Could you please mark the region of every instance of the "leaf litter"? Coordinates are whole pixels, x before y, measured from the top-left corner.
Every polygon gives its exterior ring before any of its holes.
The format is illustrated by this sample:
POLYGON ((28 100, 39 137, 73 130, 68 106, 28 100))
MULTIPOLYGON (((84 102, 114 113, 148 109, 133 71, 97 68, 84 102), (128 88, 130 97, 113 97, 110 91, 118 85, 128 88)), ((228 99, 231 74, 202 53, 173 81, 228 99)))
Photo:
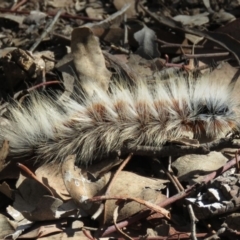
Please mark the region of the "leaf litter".
MULTIPOLYGON (((180 72, 202 74, 207 71, 210 79, 224 78, 234 86, 234 95, 239 96, 239 86, 240 42, 236 29, 239 29, 239 1, 227 3, 220 1, 164 1, 154 2, 116 0, 112 1, 43 1, 34 0, 28 1, 0 1, 0 76, 1 82, 0 97, 1 127, 8 123, 8 106, 14 101, 21 105, 28 97, 29 93, 36 91, 47 92, 51 94, 58 92, 59 97, 72 97, 76 86, 86 86, 85 82, 89 81, 106 90, 113 78, 123 77, 131 84, 137 84, 139 77, 154 81, 159 78, 165 79, 180 72)), ((69 156, 61 167, 54 164, 42 165, 23 156, 18 159, 11 159, 8 155, 8 142, 3 142, 0 152, 1 204, 0 238, 54 238, 93 238, 109 237, 137 239, 152 237, 159 239, 238 239, 240 234, 239 219, 239 162, 238 149, 240 145, 237 133, 233 143, 228 141, 219 141, 217 146, 210 146, 205 150, 206 156, 198 153, 203 144, 180 139, 172 144, 173 153, 156 157, 152 152, 134 152, 125 166, 121 168, 122 164, 127 157, 126 152, 117 153, 89 166, 74 166, 74 156, 69 156), (174 152, 178 147, 192 150, 177 156, 174 152)))

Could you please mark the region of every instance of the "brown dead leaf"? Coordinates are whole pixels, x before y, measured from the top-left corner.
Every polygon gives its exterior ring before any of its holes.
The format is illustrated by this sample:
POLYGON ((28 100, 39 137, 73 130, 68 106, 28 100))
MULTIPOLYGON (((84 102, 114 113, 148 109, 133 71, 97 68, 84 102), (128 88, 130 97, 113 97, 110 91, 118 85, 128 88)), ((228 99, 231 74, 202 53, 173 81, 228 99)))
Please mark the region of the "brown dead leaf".
POLYGON ((38 181, 32 178, 27 178, 21 175, 16 185, 16 190, 11 189, 7 184, 2 184, 1 188, 2 192, 8 196, 13 198, 14 200, 13 206, 15 210, 19 212, 27 219, 33 221, 53 220, 65 217, 73 216, 78 217, 82 216, 86 216, 85 212, 78 209, 76 205, 71 200, 64 202, 60 199, 49 196, 49 190, 43 185, 38 181))
MULTIPOLYGON (((143 200, 138 198, 131 197, 123 198, 125 197, 121 198, 121 200, 129 200, 134 201, 141 204, 154 211, 157 213, 159 213, 166 217, 166 218, 170 219, 170 212, 167 210, 159 206, 148 201, 143 200)), ((107 196, 106 199, 108 198, 107 196)))
MULTIPOLYGON (((62 169, 63 178, 69 193, 76 202, 80 208, 84 209, 90 214, 94 214, 97 208, 98 208, 99 204, 86 201, 90 199, 95 196, 100 196, 105 193, 105 190, 112 175, 111 171, 96 181, 92 182, 86 178, 81 174, 81 170, 74 167, 74 163, 75 157, 70 155, 64 162, 62 169)), ((114 182, 108 197, 112 197, 119 196, 123 198, 136 198, 141 199, 146 202, 156 203, 161 201, 167 198, 158 191, 164 187, 163 183, 167 180, 154 179, 143 177, 136 174, 129 172, 121 171, 118 176, 114 182)), ((134 202, 127 202, 124 206, 120 211, 118 219, 126 218, 145 208, 144 206, 138 203, 134 202)), ((106 222, 112 221, 113 212, 115 208, 115 200, 107 200, 105 204, 106 215, 106 222)))
POLYGON ((209 154, 205 155, 199 155, 193 154, 187 155, 180 157, 174 162, 173 161, 172 167, 176 169, 178 173, 177 175, 180 181, 197 181, 197 180, 193 178, 200 175, 205 175, 210 172, 216 170, 225 164, 228 160, 221 153, 217 152, 210 152, 209 154))
POLYGON ((72 33, 71 46, 74 64, 79 78, 82 86, 91 96, 93 89, 91 89, 92 85, 98 86, 102 88, 103 90, 107 90, 111 74, 107 69, 105 64, 105 60, 102 53, 99 43, 96 37, 95 37, 90 29, 86 27, 81 27, 83 28, 78 28, 74 29, 72 33), (93 84, 89 84, 90 81, 93 84))
POLYGON ((71 216, 79 217, 86 216, 85 212, 81 212, 83 213, 82 215, 78 209, 77 209, 76 205, 71 205, 75 208, 67 209, 61 207, 65 205, 64 204, 60 199, 55 198, 51 196, 43 196, 39 197, 39 201, 38 202, 34 204, 33 202, 27 202, 32 199, 28 199, 26 195, 24 200, 19 194, 15 194, 15 200, 14 205, 13 203, 14 208, 18 209, 26 219, 33 221, 41 221, 52 220, 61 218, 71 216))
POLYGON ((38 168, 35 173, 37 178, 46 186, 50 189, 54 197, 60 198, 61 199, 65 201, 70 199, 70 197, 67 191, 63 181, 61 172, 58 164, 52 164, 50 169, 48 165, 43 165, 38 168))

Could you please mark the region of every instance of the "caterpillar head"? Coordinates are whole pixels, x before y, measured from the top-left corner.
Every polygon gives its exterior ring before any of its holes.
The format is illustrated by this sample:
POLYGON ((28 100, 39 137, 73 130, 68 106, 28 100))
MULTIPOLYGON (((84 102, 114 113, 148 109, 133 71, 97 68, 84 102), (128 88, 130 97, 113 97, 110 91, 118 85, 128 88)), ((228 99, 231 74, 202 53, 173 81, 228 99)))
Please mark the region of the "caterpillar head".
POLYGON ((201 132, 203 135, 203 133, 208 137, 213 138, 217 138, 224 137, 230 132, 232 132, 238 129, 239 115, 238 109, 237 102, 232 99, 231 94, 229 94, 227 87, 224 92, 222 89, 221 91, 223 95, 216 92, 216 91, 207 96, 203 95, 201 101, 199 101, 197 105, 196 123, 195 132, 197 133, 201 132))

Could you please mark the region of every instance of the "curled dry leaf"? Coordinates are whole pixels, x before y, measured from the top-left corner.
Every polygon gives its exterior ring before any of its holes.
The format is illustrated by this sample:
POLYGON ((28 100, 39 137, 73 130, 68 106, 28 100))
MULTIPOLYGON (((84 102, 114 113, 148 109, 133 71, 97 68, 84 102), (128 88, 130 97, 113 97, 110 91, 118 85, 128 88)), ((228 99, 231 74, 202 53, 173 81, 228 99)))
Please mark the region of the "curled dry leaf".
POLYGON ((93 34, 90 28, 84 27, 80 27, 82 28, 77 28, 72 31, 71 48, 75 67, 82 86, 91 96, 93 89, 86 88, 86 85, 91 86, 91 84, 86 84, 86 82, 92 81, 93 85, 98 86, 107 91, 111 73, 107 69, 105 64, 105 60, 98 42, 97 38, 93 34))
MULTIPOLYGON (((94 203, 86 200, 93 198, 95 196, 100 196, 104 194, 107 186, 111 178, 112 174, 111 172, 107 173, 98 180, 94 182, 92 182, 83 176, 80 169, 76 169, 74 166, 75 156, 71 155, 64 162, 62 168, 62 172, 65 183, 69 193, 76 202, 80 208, 82 208, 88 212, 89 214, 93 214, 98 209, 99 205, 98 203, 94 203)), ((128 198, 133 200, 136 199, 142 199, 146 207, 146 203, 147 201, 149 205, 163 201, 167 197, 158 192, 164 187, 163 183, 167 180, 154 179, 146 178, 130 172, 122 171, 113 183, 110 193, 108 197, 120 197, 120 199, 124 199, 128 198)), ((136 202, 129 202, 124 205, 119 214, 118 220, 128 217, 145 208, 143 204, 140 204, 136 202)), ((116 206, 115 205, 116 200, 107 200, 105 204, 105 222, 109 222, 112 221, 113 212, 116 206)))

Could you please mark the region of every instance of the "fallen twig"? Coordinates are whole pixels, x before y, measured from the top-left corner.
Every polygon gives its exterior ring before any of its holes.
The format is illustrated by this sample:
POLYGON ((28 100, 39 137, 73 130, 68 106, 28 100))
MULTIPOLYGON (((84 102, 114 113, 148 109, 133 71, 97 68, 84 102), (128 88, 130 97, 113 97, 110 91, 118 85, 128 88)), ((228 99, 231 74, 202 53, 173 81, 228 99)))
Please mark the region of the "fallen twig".
POLYGON ((52 21, 43 32, 41 35, 29 50, 29 51, 33 52, 44 38, 46 37, 46 35, 50 33, 53 27, 56 23, 60 16, 62 12, 62 10, 59 10, 52 21))

